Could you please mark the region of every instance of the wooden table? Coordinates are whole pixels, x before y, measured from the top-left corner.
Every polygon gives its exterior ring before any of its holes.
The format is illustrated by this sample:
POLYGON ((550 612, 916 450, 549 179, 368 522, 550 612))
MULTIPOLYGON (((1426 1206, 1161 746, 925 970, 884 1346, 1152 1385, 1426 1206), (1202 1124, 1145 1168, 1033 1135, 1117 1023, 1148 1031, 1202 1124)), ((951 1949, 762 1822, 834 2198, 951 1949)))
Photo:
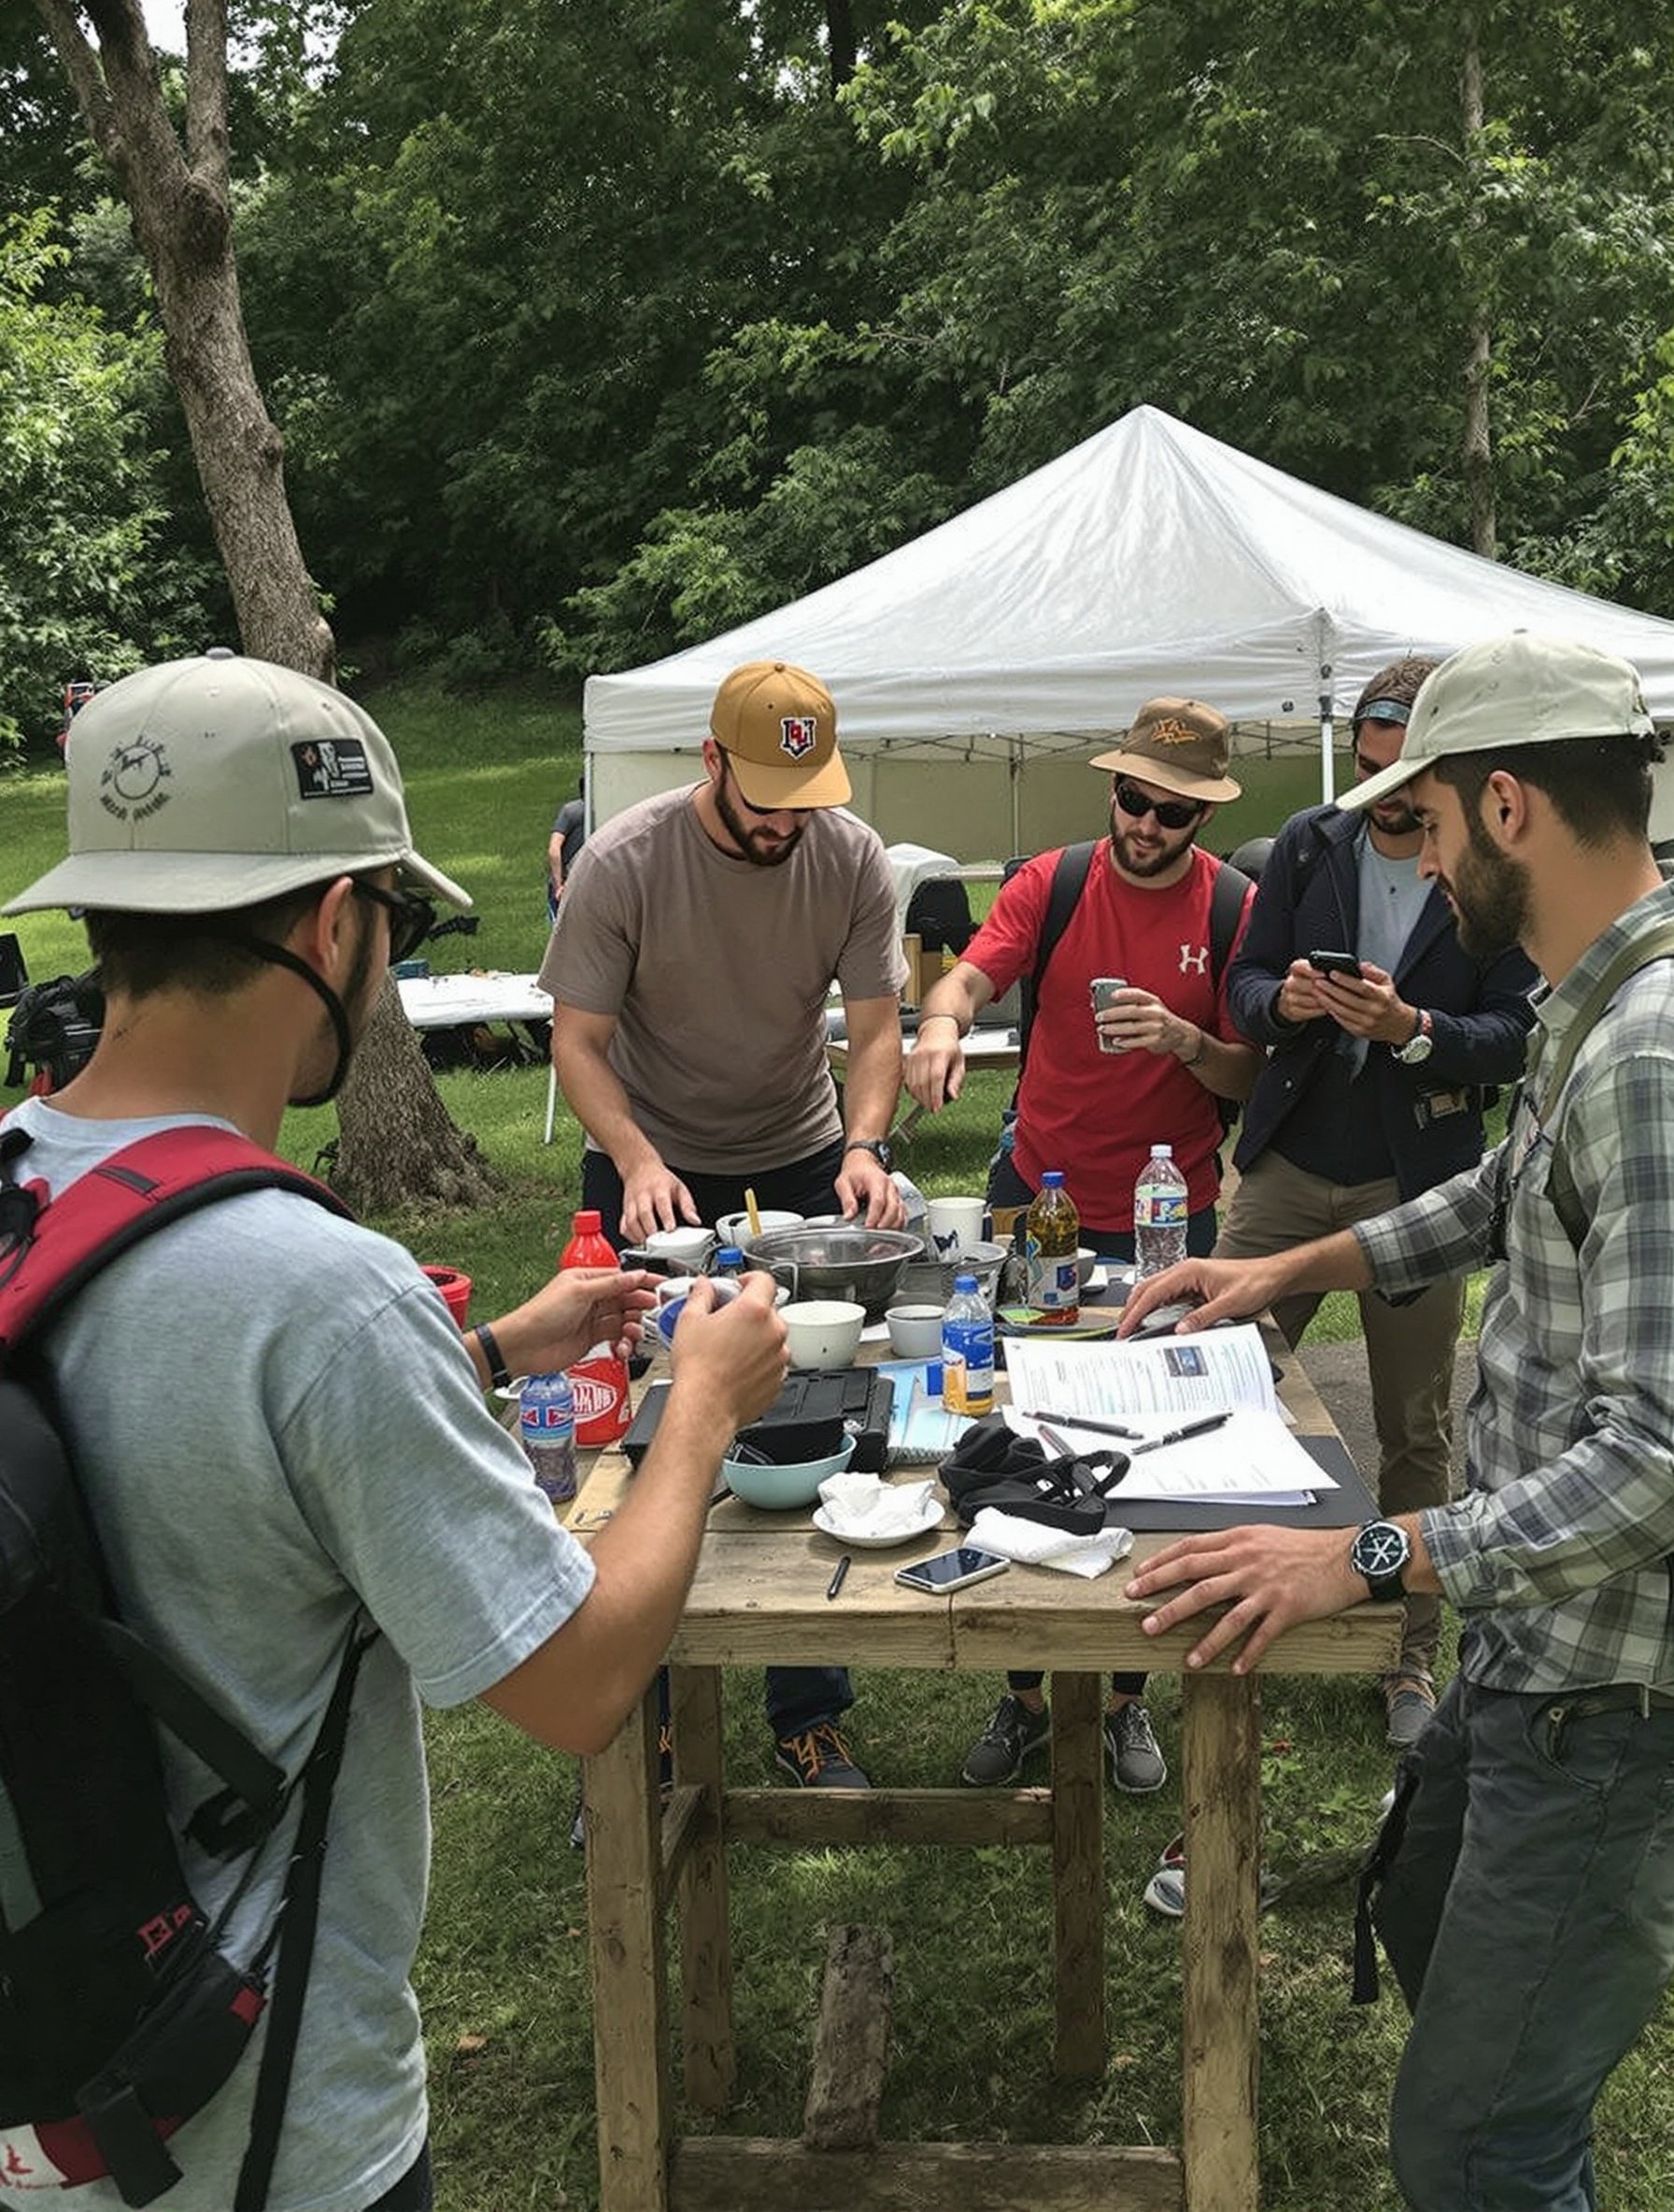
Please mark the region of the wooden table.
MULTIPOLYGON (((1059 2207, 1061 2212, 1253 2212, 1256 2205, 1257 1959, 1260 1776, 1257 1680, 1218 1669, 1185 1675, 1182 1689, 1183 1808, 1192 1900, 1184 1921, 1182 2149, 913 2143, 828 2150, 801 2141, 674 2136, 666 1907, 673 1905, 680 1939, 685 2093, 701 2110, 725 2111, 734 2086, 726 1846, 735 1843, 807 1847, 915 1842, 1031 1844, 1052 1852, 1057 2069, 1094 2077, 1105 2065, 1102 1676, 1108 1668, 1179 1669, 1198 1630, 1145 1638, 1121 1567, 1096 1581, 1021 1568, 941 1600, 901 1589, 895 1569, 956 1539, 957 1522, 901 1549, 856 1552, 839 1603, 826 1601, 827 1581, 842 1548, 796 1515, 760 1513, 730 1499, 714 1509, 695 1581, 671 1654, 677 1786, 660 1819, 655 1695, 604 1752, 584 1762, 602 2212, 711 2212, 753 2205, 830 2212, 872 2205, 967 2212, 1059 2207), (771 1663, 982 1670, 1045 1666, 1052 1673, 1052 1765, 1049 1790, 729 1790, 722 1771, 720 1667, 771 1663)), ((1264 1664, 1275 1672, 1377 1674, 1397 1661, 1400 1609, 1365 1606, 1284 1636, 1264 1664)), ((571 1524, 582 1537, 610 1514, 627 1473, 618 1453, 603 1453, 577 1498, 571 1524)), ((1302 1433, 1330 1434, 1329 1419, 1294 1358, 1283 1391, 1302 1433)), ((1169 1539, 1149 1535, 1135 1544, 1141 1559, 1169 1539)))

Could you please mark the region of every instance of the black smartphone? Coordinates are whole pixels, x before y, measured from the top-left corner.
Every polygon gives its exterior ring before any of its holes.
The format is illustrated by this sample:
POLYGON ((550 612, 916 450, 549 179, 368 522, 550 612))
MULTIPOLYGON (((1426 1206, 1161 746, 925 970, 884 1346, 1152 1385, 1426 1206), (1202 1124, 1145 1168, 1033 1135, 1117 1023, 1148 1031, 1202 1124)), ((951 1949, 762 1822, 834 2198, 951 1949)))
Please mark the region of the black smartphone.
POLYGON ((901 1584, 933 1595, 944 1595, 1003 1572, 1010 1563, 999 1555, 972 1546, 962 1546, 898 1570, 894 1579, 901 1584))
POLYGON ((1358 979, 1362 977, 1362 970, 1355 957, 1346 952, 1316 948, 1308 955, 1309 964, 1319 972, 1351 977, 1358 979))

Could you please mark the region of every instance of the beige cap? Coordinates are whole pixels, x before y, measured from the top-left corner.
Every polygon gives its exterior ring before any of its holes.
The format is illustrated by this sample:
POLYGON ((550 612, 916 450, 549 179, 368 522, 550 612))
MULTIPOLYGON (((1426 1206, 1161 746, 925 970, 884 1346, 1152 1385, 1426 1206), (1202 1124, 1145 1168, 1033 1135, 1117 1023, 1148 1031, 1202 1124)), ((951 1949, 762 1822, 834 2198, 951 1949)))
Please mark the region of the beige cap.
POLYGON ((1637 671, 1627 661, 1585 644, 1521 631, 1463 648, 1441 663, 1422 686, 1412 707, 1398 758, 1390 767, 1344 793, 1337 803, 1345 810, 1362 809, 1396 790, 1443 757, 1582 738, 1651 734, 1654 728, 1637 671))
POLYGON ((837 716, 831 695, 819 679, 794 664, 763 660, 742 665, 723 679, 711 715, 711 734, 733 760, 738 785, 747 803, 759 810, 813 809, 844 804, 851 796, 851 785, 837 747, 837 716))
POLYGON ((75 718, 67 747, 69 857, 6 905, 7 914, 54 906, 184 914, 246 907, 314 883, 393 863, 420 886, 462 908, 473 904, 469 895, 414 851, 394 751, 371 717, 343 692, 288 668, 221 650, 142 670, 100 692, 75 718))
POLYGON ((1226 773, 1229 759, 1230 727, 1226 717, 1211 706, 1186 698, 1160 697, 1148 702, 1139 710, 1120 749, 1096 757, 1089 764, 1095 769, 1133 776, 1206 803, 1235 801, 1241 796, 1241 787, 1226 773))

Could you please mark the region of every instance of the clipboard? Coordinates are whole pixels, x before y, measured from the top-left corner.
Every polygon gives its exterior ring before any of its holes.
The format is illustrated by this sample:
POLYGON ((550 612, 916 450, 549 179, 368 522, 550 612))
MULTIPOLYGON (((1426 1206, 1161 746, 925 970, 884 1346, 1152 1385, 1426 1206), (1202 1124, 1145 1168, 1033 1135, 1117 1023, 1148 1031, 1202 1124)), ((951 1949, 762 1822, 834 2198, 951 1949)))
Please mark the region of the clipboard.
POLYGON ((1106 1524, 1125 1526, 1138 1533, 1189 1534, 1255 1524, 1273 1524, 1305 1528, 1357 1528, 1381 1513, 1340 1437, 1298 1436, 1295 1440, 1338 1486, 1317 1492, 1312 1506, 1270 1506, 1255 1496, 1246 1500, 1207 1502, 1153 1499, 1123 1500, 1119 1486, 1106 1504, 1106 1524))

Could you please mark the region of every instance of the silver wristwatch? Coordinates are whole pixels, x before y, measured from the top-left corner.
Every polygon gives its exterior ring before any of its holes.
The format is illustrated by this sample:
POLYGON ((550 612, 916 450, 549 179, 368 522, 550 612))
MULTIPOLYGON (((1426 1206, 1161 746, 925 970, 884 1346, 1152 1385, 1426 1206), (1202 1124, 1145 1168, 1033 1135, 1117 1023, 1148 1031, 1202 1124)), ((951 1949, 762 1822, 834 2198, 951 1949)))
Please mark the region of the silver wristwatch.
POLYGON ((1427 1060, 1433 1051, 1433 1042, 1431 1016, 1428 1011, 1421 1009, 1418 1013, 1416 1028, 1412 1036, 1405 1045, 1393 1049, 1393 1057, 1403 1066, 1418 1066, 1427 1060))

